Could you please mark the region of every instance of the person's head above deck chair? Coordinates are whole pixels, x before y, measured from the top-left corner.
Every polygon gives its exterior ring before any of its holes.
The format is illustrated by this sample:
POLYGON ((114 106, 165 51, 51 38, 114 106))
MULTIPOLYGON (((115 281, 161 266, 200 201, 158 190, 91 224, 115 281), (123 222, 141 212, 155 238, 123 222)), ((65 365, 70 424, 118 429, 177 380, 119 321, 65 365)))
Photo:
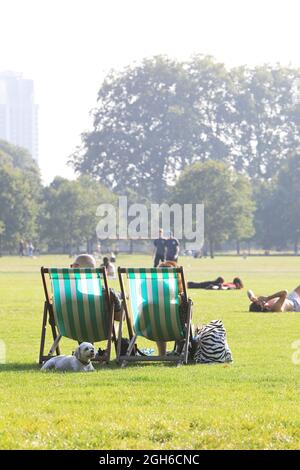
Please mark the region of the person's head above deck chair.
MULTIPOLYGON (((166 267, 173 268, 177 268, 178 265, 176 261, 167 261, 163 262, 160 262, 159 266, 158 266, 159 268, 166 267)), ((178 278, 178 288, 179 294, 183 292, 183 286, 181 276, 179 273, 178 278)))
POLYGON ((96 266, 96 261, 94 257, 92 255, 88 254, 81 254, 77 256, 74 261, 70 266, 72 268, 95 268, 96 266))

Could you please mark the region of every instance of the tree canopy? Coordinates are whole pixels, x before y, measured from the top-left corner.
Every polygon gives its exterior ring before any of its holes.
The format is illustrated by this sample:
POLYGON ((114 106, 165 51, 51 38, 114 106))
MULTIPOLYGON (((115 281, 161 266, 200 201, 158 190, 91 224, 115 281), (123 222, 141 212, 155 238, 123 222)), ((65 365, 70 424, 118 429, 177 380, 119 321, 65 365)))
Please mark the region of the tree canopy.
POLYGON ((25 238, 28 240, 34 240, 38 235, 37 217, 39 212, 41 184, 39 170, 35 162, 25 150, 0 140, 0 200, 1 250, 14 250, 19 240, 25 238))
POLYGON ((87 251, 92 251, 92 246, 96 239, 96 227, 97 223, 96 210, 99 204, 104 203, 113 203, 116 197, 106 188, 102 185, 88 177, 82 177, 75 181, 71 181, 61 177, 56 177, 50 185, 44 189, 43 199, 44 201, 43 213, 41 217, 41 237, 44 243, 46 243, 50 249, 59 250, 66 252, 78 251, 80 246, 85 242, 87 251))
POLYGON ((111 189, 117 192, 126 186, 154 201, 163 201, 169 189, 183 169, 197 161, 215 160, 227 163, 241 174, 260 180, 268 180, 276 175, 284 158, 290 153, 291 149, 300 145, 299 124, 299 106, 295 100, 295 83, 300 77, 300 69, 267 65, 251 68, 245 66, 229 69, 209 56, 197 55, 185 62, 180 62, 161 56, 146 59, 137 65, 128 67, 121 71, 113 71, 106 78, 99 91, 97 107, 94 111, 94 129, 82 135, 82 144, 71 160, 74 167, 80 174, 88 174, 100 180, 111 189))
POLYGON ((239 176, 233 171, 228 168, 224 163, 218 162, 208 161, 204 163, 196 163, 185 170, 180 177, 172 192, 172 199, 174 202, 187 203, 200 203, 204 204, 205 212, 204 220, 205 224, 205 238, 208 242, 211 256, 213 256, 216 243, 223 242, 231 238, 238 242, 249 238, 254 234, 253 223, 253 218, 255 207, 252 198, 252 193, 250 183, 246 178, 239 176))

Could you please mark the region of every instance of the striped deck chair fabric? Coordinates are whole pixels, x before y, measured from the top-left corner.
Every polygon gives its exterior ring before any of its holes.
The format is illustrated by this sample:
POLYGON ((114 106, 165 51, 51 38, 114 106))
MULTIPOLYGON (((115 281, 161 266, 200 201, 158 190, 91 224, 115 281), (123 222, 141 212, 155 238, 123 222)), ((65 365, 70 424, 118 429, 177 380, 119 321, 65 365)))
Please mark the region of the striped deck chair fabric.
POLYGON ((128 268, 127 274, 129 285, 131 309, 132 310, 134 331, 137 336, 142 336, 150 340, 159 341, 172 341, 182 339, 185 335, 181 324, 178 291, 178 273, 174 268, 161 268, 158 273, 157 269, 138 269, 128 268))
POLYGON ((53 308, 55 320, 60 334, 64 336, 80 342, 86 341, 92 343, 108 339, 109 333, 109 317, 107 309, 107 305, 104 298, 100 272, 96 269, 89 268, 67 269, 55 269, 49 269, 53 296, 53 308))

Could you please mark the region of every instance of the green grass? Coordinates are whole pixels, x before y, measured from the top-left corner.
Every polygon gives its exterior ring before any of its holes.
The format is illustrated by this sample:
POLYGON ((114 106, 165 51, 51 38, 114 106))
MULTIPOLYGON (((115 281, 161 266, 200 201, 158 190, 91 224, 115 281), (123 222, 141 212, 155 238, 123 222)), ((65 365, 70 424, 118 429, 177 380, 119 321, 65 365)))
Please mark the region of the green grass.
MULTIPOLYGON (((206 279, 222 275, 229 281, 237 274, 244 280, 246 288, 239 292, 189 291, 194 303, 194 323, 204 323, 217 318, 223 319, 228 335, 228 339, 234 358, 233 365, 191 365, 179 368, 172 365, 153 364, 133 365, 121 370, 114 363, 109 367, 98 367, 95 374, 82 374, 40 373, 37 365, 43 302, 43 295, 39 271, 39 266, 68 266, 70 260, 66 257, 51 257, 26 259, 4 257, 0 259, 0 337, 7 345, 7 364, 0 364, 0 449, 241 449, 300 449, 300 416, 299 403, 300 367, 292 363, 292 342, 300 338, 300 313, 272 314, 254 314, 247 311, 246 289, 250 287, 262 294, 284 288, 291 289, 300 283, 300 258, 242 258, 229 257, 201 260, 181 258, 189 280, 206 279)), ((151 257, 123 257, 118 260, 121 265, 151 265, 151 257)), ((64 353, 69 354, 75 345, 66 339, 62 348, 64 353)))

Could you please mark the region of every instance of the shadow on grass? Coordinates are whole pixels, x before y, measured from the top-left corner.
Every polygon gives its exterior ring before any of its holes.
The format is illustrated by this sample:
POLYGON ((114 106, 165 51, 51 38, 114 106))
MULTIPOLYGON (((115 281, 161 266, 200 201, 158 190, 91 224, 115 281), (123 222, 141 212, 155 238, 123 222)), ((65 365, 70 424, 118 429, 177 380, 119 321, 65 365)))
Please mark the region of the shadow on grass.
MULTIPOLYGON (((101 372, 103 370, 123 370, 151 368, 163 367, 172 368, 177 368, 177 364, 169 362, 154 362, 150 363, 142 362, 137 362, 129 363, 124 367, 120 367, 122 365, 113 360, 109 364, 105 364, 93 363, 94 367, 97 372, 101 372)), ((36 363, 24 363, 10 362, 12 363, 0 364, 0 374, 6 372, 39 372, 41 368, 41 365, 36 363)), ((178 368, 194 365, 193 363, 188 363, 187 365, 183 365, 178 368)), ((61 371, 50 371, 53 372, 61 373, 61 371)))
POLYGON ((39 364, 35 363, 8 363, 4 364, 0 364, 0 373, 3 372, 8 372, 12 371, 16 372, 20 371, 27 371, 31 372, 35 371, 39 371, 40 367, 41 367, 39 364))
MULTIPOLYGON (((4 372, 39 372, 42 366, 41 364, 35 363, 24 363, 10 362, 12 363, 0 364, 0 374, 4 372)), ((100 372, 100 371, 105 369, 108 370, 113 370, 121 368, 114 360, 109 364, 105 364, 93 363, 95 370, 100 372)), ((52 370, 51 373, 63 373, 60 371, 56 371, 52 370)), ((68 373, 72 373, 72 371, 68 371, 68 373)))

